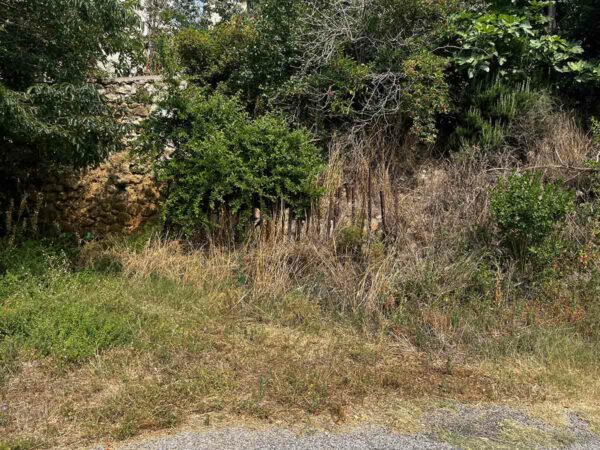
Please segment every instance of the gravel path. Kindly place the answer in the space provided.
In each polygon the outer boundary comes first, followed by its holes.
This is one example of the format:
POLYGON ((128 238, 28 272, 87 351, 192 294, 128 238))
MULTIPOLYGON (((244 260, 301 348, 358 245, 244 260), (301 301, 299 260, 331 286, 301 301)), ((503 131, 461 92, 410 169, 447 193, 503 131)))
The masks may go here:
POLYGON ((422 436, 411 436, 395 435, 383 429, 374 427, 351 433, 335 435, 327 433, 322 433, 299 437, 287 431, 275 430, 256 432, 247 431, 242 429, 229 429, 222 431, 203 434, 188 432, 165 438, 125 447, 121 450, 229 450, 315 450, 319 449, 360 450, 373 450, 402 449, 419 450, 438 449, 442 450, 455 448, 422 436))
MULTIPOLYGON (((600 437, 589 430, 587 422, 573 413, 566 412, 567 427, 554 427, 514 409, 503 406, 481 408, 462 405, 453 408, 432 411, 422 418, 423 432, 416 434, 396 434, 382 427, 368 426, 352 432, 339 434, 323 432, 300 436, 284 429, 273 429, 262 431, 252 431, 241 428, 230 428, 209 432, 183 432, 169 436, 123 445, 117 450, 308 450, 387 450, 395 449, 400 450, 495 449, 537 449, 600 450, 600 437)), ((92 450, 109 450, 100 445, 92 450)))

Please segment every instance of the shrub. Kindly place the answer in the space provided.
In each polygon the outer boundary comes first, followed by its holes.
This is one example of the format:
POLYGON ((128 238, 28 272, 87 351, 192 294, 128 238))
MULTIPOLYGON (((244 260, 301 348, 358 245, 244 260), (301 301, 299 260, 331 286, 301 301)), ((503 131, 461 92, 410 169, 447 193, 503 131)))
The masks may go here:
POLYGON ((320 192, 316 185, 316 179, 321 169, 321 160, 318 149, 311 143, 310 135, 304 130, 293 130, 281 119, 271 115, 252 120, 238 100, 217 94, 208 97, 194 88, 171 98, 167 108, 174 108, 165 116, 158 113, 149 124, 145 142, 161 146, 159 137, 174 142, 176 151, 167 159, 157 158, 159 177, 169 185, 165 198, 165 215, 169 222, 190 235, 199 230, 213 228, 216 224, 215 215, 224 213, 243 228, 251 219, 254 208, 259 208, 265 215, 282 204, 291 209, 295 215, 303 215, 320 192))
POLYGON ((522 80, 537 77, 547 79, 551 77, 558 79, 560 75, 569 74, 578 82, 597 78, 593 65, 579 58, 583 51, 581 47, 558 35, 549 33, 546 18, 543 12, 543 2, 529 1, 525 6, 505 11, 494 9, 474 14, 466 11, 454 16, 450 30, 455 36, 457 48, 454 52, 453 61, 458 70, 464 70, 469 78, 488 77, 488 74, 514 80, 522 80))
POLYGON ((468 143, 481 146, 484 151, 491 153, 507 147, 517 151, 523 157, 530 149, 531 143, 546 135, 553 110, 553 99, 544 91, 531 89, 529 83, 511 84, 498 80, 492 82, 482 81, 469 89, 462 107, 465 111, 460 117, 454 134, 463 144, 468 143))
POLYGON ((241 17, 230 21, 217 24, 214 28, 208 30, 186 29, 175 35, 175 48, 179 59, 187 74, 192 75, 197 81, 215 88, 221 84, 228 84, 233 76, 239 71, 243 56, 254 39, 255 32, 254 25, 241 17))
POLYGON ((370 0, 365 4, 358 2, 308 2, 310 12, 305 16, 306 28, 300 33, 299 44, 301 57, 298 62, 299 69, 278 93, 277 102, 297 118, 330 134, 332 130, 345 129, 376 131, 383 130, 403 134, 408 131, 421 142, 431 144, 438 140, 437 124, 439 117, 449 112, 450 100, 445 74, 447 59, 436 51, 440 30, 445 25, 444 17, 452 8, 453 2, 430 2, 419 0, 370 0))
POLYGON ((300 23, 297 18, 303 3, 292 0, 262 0, 249 16, 235 15, 205 30, 185 29, 175 37, 175 46, 179 61, 186 73, 194 77, 200 85, 216 88, 226 93, 238 95, 250 110, 257 109, 263 111, 272 91, 290 77, 292 70, 292 62, 296 54, 296 42, 295 35, 300 23))
POLYGON ((546 239, 560 222, 573 207, 573 196, 558 183, 544 183, 540 172, 528 172, 522 175, 514 173, 505 180, 500 180, 491 197, 491 208, 493 217, 503 245, 513 257, 520 258, 533 254, 538 246, 542 245, 546 239))

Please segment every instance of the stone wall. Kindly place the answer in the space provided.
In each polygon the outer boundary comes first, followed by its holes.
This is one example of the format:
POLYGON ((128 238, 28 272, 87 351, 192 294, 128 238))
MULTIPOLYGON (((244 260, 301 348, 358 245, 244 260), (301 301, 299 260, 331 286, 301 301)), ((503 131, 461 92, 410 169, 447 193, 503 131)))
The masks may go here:
POLYGON ((149 116, 164 89, 164 85, 160 76, 140 76, 136 77, 117 78, 112 80, 102 81, 98 81, 98 91, 106 97, 115 110, 120 121, 124 123, 136 125, 149 116))
MULTIPOLYGON (((41 189, 44 199, 41 217, 47 223, 61 231, 70 232, 101 234, 121 232, 132 233, 157 216, 159 211, 159 188, 148 165, 126 151, 111 155, 97 167, 74 174, 70 172, 53 174, 48 177, 41 189)), ((122 123, 137 125, 150 115, 162 90, 160 77, 135 77, 133 78, 122 78, 100 83, 98 87, 99 91, 107 97, 122 123)), ((135 127, 133 127, 129 140, 135 139, 135 127)))

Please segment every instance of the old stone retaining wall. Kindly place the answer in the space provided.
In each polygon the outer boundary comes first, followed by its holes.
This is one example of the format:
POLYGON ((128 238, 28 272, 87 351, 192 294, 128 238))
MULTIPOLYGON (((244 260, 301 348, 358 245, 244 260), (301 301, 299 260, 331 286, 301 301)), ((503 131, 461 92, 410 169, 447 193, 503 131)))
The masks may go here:
MULTIPOLYGON (((148 164, 131 155, 129 150, 111 155, 97 167, 74 174, 70 172, 51 174, 40 189, 44 199, 41 217, 47 223, 61 231, 72 232, 102 234, 113 232, 134 232, 147 222, 157 216, 159 211, 159 189, 148 164)), ((121 78, 100 83, 97 89, 105 95, 115 110, 121 122, 134 125, 129 140, 135 139, 135 126, 149 116, 163 89, 160 77, 121 78)))

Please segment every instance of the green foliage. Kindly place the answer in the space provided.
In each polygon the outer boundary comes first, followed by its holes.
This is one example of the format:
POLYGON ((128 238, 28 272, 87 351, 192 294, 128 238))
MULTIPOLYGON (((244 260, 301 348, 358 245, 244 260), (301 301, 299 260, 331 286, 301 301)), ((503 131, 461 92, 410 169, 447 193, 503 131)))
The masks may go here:
POLYGON ((259 208, 266 214, 282 202, 300 216, 309 209, 311 200, 319 196, 320 192, 315 183, 321 168, 321 161, 318 150, 311 142, 309 134, 302 130, 291 130, 282 119, 270 115, 252 120, 238 101, 219 94, 207 96, 193 87, 170 98, 166 121, 163 113, 155 116, 148 125, 145 141, 159 151, 165 141, 174 142, 176 150, 166 159, 158 159, 157 166, 160 178, 169 185, 165 198, 165 213, 169 222, 190 234, 214 225, 213 216, 223 211, 237 217, 242 226, 249 222, 254 208, 259 208))
POLYGON ((50 355, 66 361, 80 361, 90 357, 107 348, 131 343, 139 327, 135 312, 121 305, 116 289, 112 297, 102 297, 100 292, 87 291, 85 286, 95 279, 95 275, 83 273, 75 276, 68 275, 70 270, 68 257, 64 252, 44 243, 26 242, 23 246, 3 251, 0 255, 0 261, 6 268, 6 272, 0 280, 0 327, 0 353, 10 351, 11 344, 35 350, 42 355, 50 355))
POLYGON ((506 12, 497 10, 488 10, 481 13, 464 12, 453 17, 451 32, 455 35, 459 49, 453 52, 453 62, 460 69, 466 71, 469 78, 484 77, 490 74, 494 77, 509 78, 513 80, 523 80, 537 77, 546 79, 549 73, 555 80, 559 74, 569 74, 578 82, 594 80, 600 80, 600 72, 599 67, 580 58, 584 50, 580 45, 570 42, 562 36, 548 32, 548 20, 543 14, 543 9, 549 2, 529 1, 525 7, 510 10, 506 12))
POLYGON ((4 2, 2 6, 2 24, 0 28, 0 148, 0 183, 3 193, 13 193, 16 184, 26 181, 35 173, 54 164, 68 164, 79 168, 97 162, 108 152, 120 146, 121 131, 104 100, 87 80, 98 71, 99 64, 114 65, 117 72, 124 70, 140 48, 137 40, 138 20, 129 2, 117 0, 25 0, 4 2), (113 64, 110 56, 119 55, 119 60, 113 64))
POLYGON ((5 86, 11 89, 22 91, 37 83, 44 82, 65 82, 79 84, 83 83, 99 63, 108 64, 114 55, 121 57, 116 66, 117 70, 125 70, 133 51, 139 48, 137 31, 138 21, 130 3, 117 0, 22 0, 2 3, 2 26, 0 30, 0 79, 5 86))
POLYGON ((205 30, 184 30, 175 37, 175 46, 180 64, 195 82, 227 94, 238 95, 252 114, 261 114, 275 107, 287 111, 296 121, 310 127, 316 124, 325 136, 335 128, 364 127, 372 128, 392 126, 411 130, 422 142, 433 143, 437 136, 436 121, 439 116, 448 112, 450 102, 445 77, 446 59, 431 52, 441 34, 439 30, 449 6, 418 0, 375 0, 365 11, 353 4, 347 6, 332 2, 299 2, 292 0, 263 0, 257 4, 248 16, 235 16, 205 30), (319 19, 328 15, 333 20, 319 19))
POLYGON ((497 80, 492 83, 482 81, 469 90, 462 107, 463 113, 459 118, 458 125, 455 130, 455 136, 463 144, 475 145, 480 147, 482 151, 491 154, 503 148, 510 148, 516 151, 517 155, 522 156, 526 153, 531 142, 540 137, 547 131, 547 123, 553 108, 553 100, 545 91, 531 90, 529 83, 510 84, 505 81, 497 80))
POLYGON ((51 355, 69 361, 78 361, 93 356, 104 349, 130 343, 137 328, 134 316, 128 311, 113 304, 93 304, 87 298, 78 301, 65 293, 59 293, 49 299, 37 294, 12 297, 4 301, 0 313, 0 337, 21 340, 25 345, 35 349, 43 355, 51 355))
POLYGON ((230 92, 235 91, 236 82, 231 79, 240 72, 243 57, 248 48, 253 42, 256 31, 252 22, 242 17, 238 17, 234 20, 221 22, 209 30, 186 29, 175 36, 175 45, 181 64, 187 73, 202 84, 207 85, 214 89, 220 88, 230 92))
POLYGON ((301 4, 293 0, 264 0, 254 10, 252 16, 242 15, 235 15, 211 27, 200 30, 186 29, 175 36, 175 47, 179 61, 184 70, 202 85, 207 85, 214 89, 218 88, 223 92, 237 95, 246 103, 249 110, 264 110, 271 92, 289 76, 292 70, 291 64, 296 52, 295 36, 297 25, 297 19, 301 4))
POLYGON ((119 139, 122 135, 122 128, 114 120, 111 112, 93 85, 77 85, 63 83, 52 85, 35 85, 26 92, 12 91, 0 85, 0 132, 3 146, 10 151, 4 152, 0 158, 3 169, 18 175, 23 175, 22 170, 35 169, 51 164, 64 164, 80 167, 98 162, 109 152, 119 147, 119 139))
POLYGON ((438 116, 449 113, 450 107, 449 87, 446 81, 444 71, 447 65, 447 60, 427 52, 414 54, 403 62, 403 73, 408 81, 403 98, 403 111, 412 121, 411 132, 423 142, 431 144, 435 143, 438 137, 437 122, 438 116))
POLYGON ((300 69, 279 93, 276 103, 305 124, 316 125, 327 134, 335 129, 391 130, 399 134, 410 132, 422 142, 430 144, 437 140, 437 119, 450 110, 450 97, 445 75, 447 60, 434 51, 441 40, 440 29, 444 28, 445 18, 453 8, 454 2, 441 3, 416 0, 374 0, 365 8, 355 2, 323 2, 311 4, 312 12, 308 15, 306 28, 300 33, 299 44, 301 51, 298 63, 300 69))
POLYGON ((280 105, 295 112, 297 120, 307 124, 315 122, 321 127, 327 128, 358 120, 361 114, 361 100, 365 99, 368 94, 368 86, 369 78, 372 68, 365 64, 360 64, 350 58, 340 56, 334 60, 320 71, 302 76, 293 77, 283 88, 279 94, 280 98, 280 105), (323 99, 318 106, 315 101, 317 96, 323 99))
POLYGON ((573 207, 573 195, 557 183, 544 183, 540 172, 527 172, 522 175, 514 173, 505 180, 500 180, 491 197, 491 210, 502 244, 514 258, 522 258, 533 255, 550 235, 573 207))
POLYGON ((271 95, 293 72, 293 65, 298 52, 297 36, 300 24, 300 14, 303 8, 302 2, 295 0, 261 0, 255 8, 252 17, 255 28, 254 38, 244 53, 240 69, 234 80, 235 89, 241 94, 242 98, 258 102, 257 108, 263 111, 271 95))

